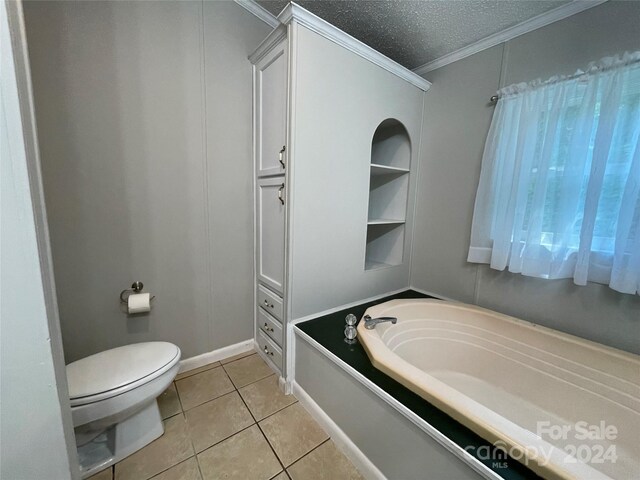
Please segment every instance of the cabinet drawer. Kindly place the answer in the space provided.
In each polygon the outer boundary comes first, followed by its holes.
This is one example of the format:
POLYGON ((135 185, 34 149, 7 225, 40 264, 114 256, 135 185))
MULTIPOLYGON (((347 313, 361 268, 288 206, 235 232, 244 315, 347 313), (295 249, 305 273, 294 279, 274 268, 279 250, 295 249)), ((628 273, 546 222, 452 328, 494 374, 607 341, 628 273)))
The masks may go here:
POLYGON ((261 285, 258 285, 257 304, 277 319, 282 322, 283 318, 283 302, 281 297, 261 285))
POLYGON ((277 320, 273 317, 267 313, 261 308, 259 308, 258 311, 257 321, 259 329, 260 329, 270 337, 278 346, 282 347, 282 324, 277 320))
POLYGON ((263 356, 270 360, 281 372, 282 370, 282 352, 280 348, 260 329, 259 329, 257 333, 257 341, 261 352, 263 356))

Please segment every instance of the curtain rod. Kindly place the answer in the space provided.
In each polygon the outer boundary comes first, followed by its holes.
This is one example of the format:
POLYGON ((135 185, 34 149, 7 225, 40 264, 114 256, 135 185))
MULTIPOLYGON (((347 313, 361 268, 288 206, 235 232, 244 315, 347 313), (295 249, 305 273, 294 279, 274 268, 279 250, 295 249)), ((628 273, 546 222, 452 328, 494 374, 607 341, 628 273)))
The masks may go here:
MULTIPOLYGON (((537 80, 522 83, 534 88, 545 86, 550 84, 557 83, 578 79, 578 81, 586 80, 588 76, 599 73, 601 73, 624 66, 640 63, 640 50, 633 52, 625 52, 624 54, 604 58, 597 62, 591 62, 585 70, 577 70, 575 73, 567 75, 560 75, 552 77, 545 81, 537 80)), ((490 103, 495 103, 502 97, 498 94, 495 94, 490 97, 490 103)), ((499 91, 507 87, 503 87, 499 91)))

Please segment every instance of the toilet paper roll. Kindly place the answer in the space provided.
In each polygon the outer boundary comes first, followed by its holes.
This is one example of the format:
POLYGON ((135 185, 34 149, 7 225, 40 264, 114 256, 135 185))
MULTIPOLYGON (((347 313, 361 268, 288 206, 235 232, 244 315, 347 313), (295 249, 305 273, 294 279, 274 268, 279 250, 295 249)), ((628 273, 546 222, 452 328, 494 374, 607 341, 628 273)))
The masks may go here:
POLYGON ((146 312, 150 311, 150 293, 141 293, 137 294, 130 294, 127 301, 128 305, 128 313, 131 314, 137 313, 146 312))

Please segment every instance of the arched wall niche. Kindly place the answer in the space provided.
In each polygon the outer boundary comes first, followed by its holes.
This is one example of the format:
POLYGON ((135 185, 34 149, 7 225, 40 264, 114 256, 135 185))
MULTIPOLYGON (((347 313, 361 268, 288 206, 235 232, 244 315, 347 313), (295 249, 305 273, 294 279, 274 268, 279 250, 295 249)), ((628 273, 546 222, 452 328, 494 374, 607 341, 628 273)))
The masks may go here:
POLYGON ((401 122, 391 118, 385 120, 378 125, 372 137, 367 230, 365 261, 365 270, 372 270, 402 264, 404 260, 404 243, 411 157, 411 141, 407 130, 401 122))

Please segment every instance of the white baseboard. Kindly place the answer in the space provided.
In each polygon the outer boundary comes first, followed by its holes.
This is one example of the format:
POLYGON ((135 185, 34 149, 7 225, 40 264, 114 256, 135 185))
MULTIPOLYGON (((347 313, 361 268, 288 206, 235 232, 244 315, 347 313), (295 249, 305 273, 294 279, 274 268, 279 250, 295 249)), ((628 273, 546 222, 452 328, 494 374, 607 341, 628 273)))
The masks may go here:
POLYGON ((292 384, 292 392, 301 404, 329 435, 338 448, 353 464, 366 479, 387 480, 383 474, 340 428, 319 406, 299 384, 295 380, 291 382, 292 384))
POLYGON ((225 359, 229 357, 249 351, 254 349, 254 339, 250 339, 238 343, 221 348, 196 356, 181 360, 180 365, 179 373, 181 373, 195 369, 211 363, 225 359))

